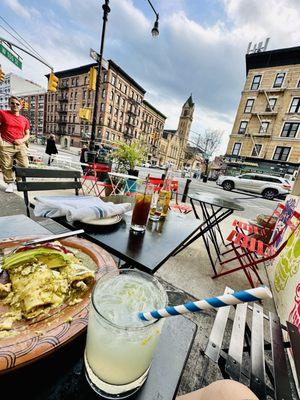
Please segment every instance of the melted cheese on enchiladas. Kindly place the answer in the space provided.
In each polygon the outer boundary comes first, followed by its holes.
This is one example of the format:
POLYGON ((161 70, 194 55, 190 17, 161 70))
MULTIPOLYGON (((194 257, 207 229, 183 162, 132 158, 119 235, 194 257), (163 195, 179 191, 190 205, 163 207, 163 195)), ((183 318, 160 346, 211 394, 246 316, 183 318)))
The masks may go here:
POLYGON ((1 331, 6 331, 11 329, 14 321, 21 318, 30 319, 34 318, 43 313, 47 313, 52 308, 57 307, 67 302, 72 303, 76 302, 85 291, 89 289, 94 279, 94 272, 88 268, 72 253, 61 246, 59 242, 56 242, 56 248, 47 248, 41 247, 20 251, 5 259, 2 267, 8 272, 10 279, 10 283, 2 287, 0 299, 2 303, 10 306, 10 312, 0 315, 0 338, 1 336, 1 331), (65 250, 60 251, 59 246, 65 250))

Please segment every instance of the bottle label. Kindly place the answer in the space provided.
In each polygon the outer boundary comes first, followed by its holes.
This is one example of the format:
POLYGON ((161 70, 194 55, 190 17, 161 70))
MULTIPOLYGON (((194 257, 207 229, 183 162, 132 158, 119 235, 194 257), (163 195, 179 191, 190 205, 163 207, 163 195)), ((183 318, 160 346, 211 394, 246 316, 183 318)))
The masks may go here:
POLYGON ((161 214, 164 218, 167 215, 169 207, 169 205, 171 198, 171 192, 162 189, 159 193, 158 203, 163 204, 163 209, 161 214))

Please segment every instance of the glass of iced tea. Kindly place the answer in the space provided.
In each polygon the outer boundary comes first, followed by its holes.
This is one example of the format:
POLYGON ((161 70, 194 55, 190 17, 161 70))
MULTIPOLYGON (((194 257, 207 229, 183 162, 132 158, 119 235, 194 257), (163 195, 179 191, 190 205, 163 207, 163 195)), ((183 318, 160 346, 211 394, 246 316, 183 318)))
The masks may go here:
POLYGON ((131 225, 131 229, 135 231, 141 232, 145 232, 150 209, 150 207, 152 202, 153 186, 149 185, 145 183, 138 183, 137 188, 137 192, 135 198, 135 203, 132 215, 131 225))

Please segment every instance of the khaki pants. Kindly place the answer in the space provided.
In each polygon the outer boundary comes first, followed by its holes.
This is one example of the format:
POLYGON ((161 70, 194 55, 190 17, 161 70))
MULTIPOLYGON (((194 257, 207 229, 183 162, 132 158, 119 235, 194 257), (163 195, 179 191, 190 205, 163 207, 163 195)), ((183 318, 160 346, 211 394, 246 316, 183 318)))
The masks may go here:
POLYGON ((10 144, 6 142, 0 140, 0 165, 3 175, 4 180, 7 184, 14 182, 15 177, 14 176, 13 168, 14 160, 16 161, 16 166, 28 168, 29 164, 27 153, 27 148, 25 144, 17 145, 10 144))

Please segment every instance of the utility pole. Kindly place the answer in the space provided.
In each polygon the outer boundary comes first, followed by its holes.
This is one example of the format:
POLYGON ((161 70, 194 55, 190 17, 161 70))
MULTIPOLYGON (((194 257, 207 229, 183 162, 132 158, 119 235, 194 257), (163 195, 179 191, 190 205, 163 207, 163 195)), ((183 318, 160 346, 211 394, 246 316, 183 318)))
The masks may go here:
MULTIPOLYGON (((110 10, 109 4, 109 0, 104 0, 104 4, 102 5, 103 13, 103 20, 101 38, 100 51, 97 57, 98 70, 97 71, 96 86, 94 103, 92 119, 92 129, 90 141, 89 146, 89 150, 87 153, 87 155, 89 162, 95 162, 96 155, 95 148, 96 130, 98 110, 98 105, 99 93, 101 81, 101 72, 103 55, 104 45, 106 26, 107 21, 110 10)), ((158 26, 159 14, 155 10, 150 0, 148 2, 153 10, 156 16, 156 20, 153 28, 151 32, 153 37, 157 37, 159 33, 158 26)))
POLYGON ((99 93, 101 81, 101 71, 103 54, 105 34, 106 29, 106 25, 108 17, 108 13, 110 12, 109 0, 105 0, 105 2, 102 6, 103 12, 103 21, 101 39, 100 50, 98 58, 98 65, 96 85, 94 104, 93 110, 92 123, 92 129, 90 142, 89 147, 90 153, 92 152, 94 159, 96 154, 94 150, 95 149, 96 127, 97 123, 98 107, 99 93))

